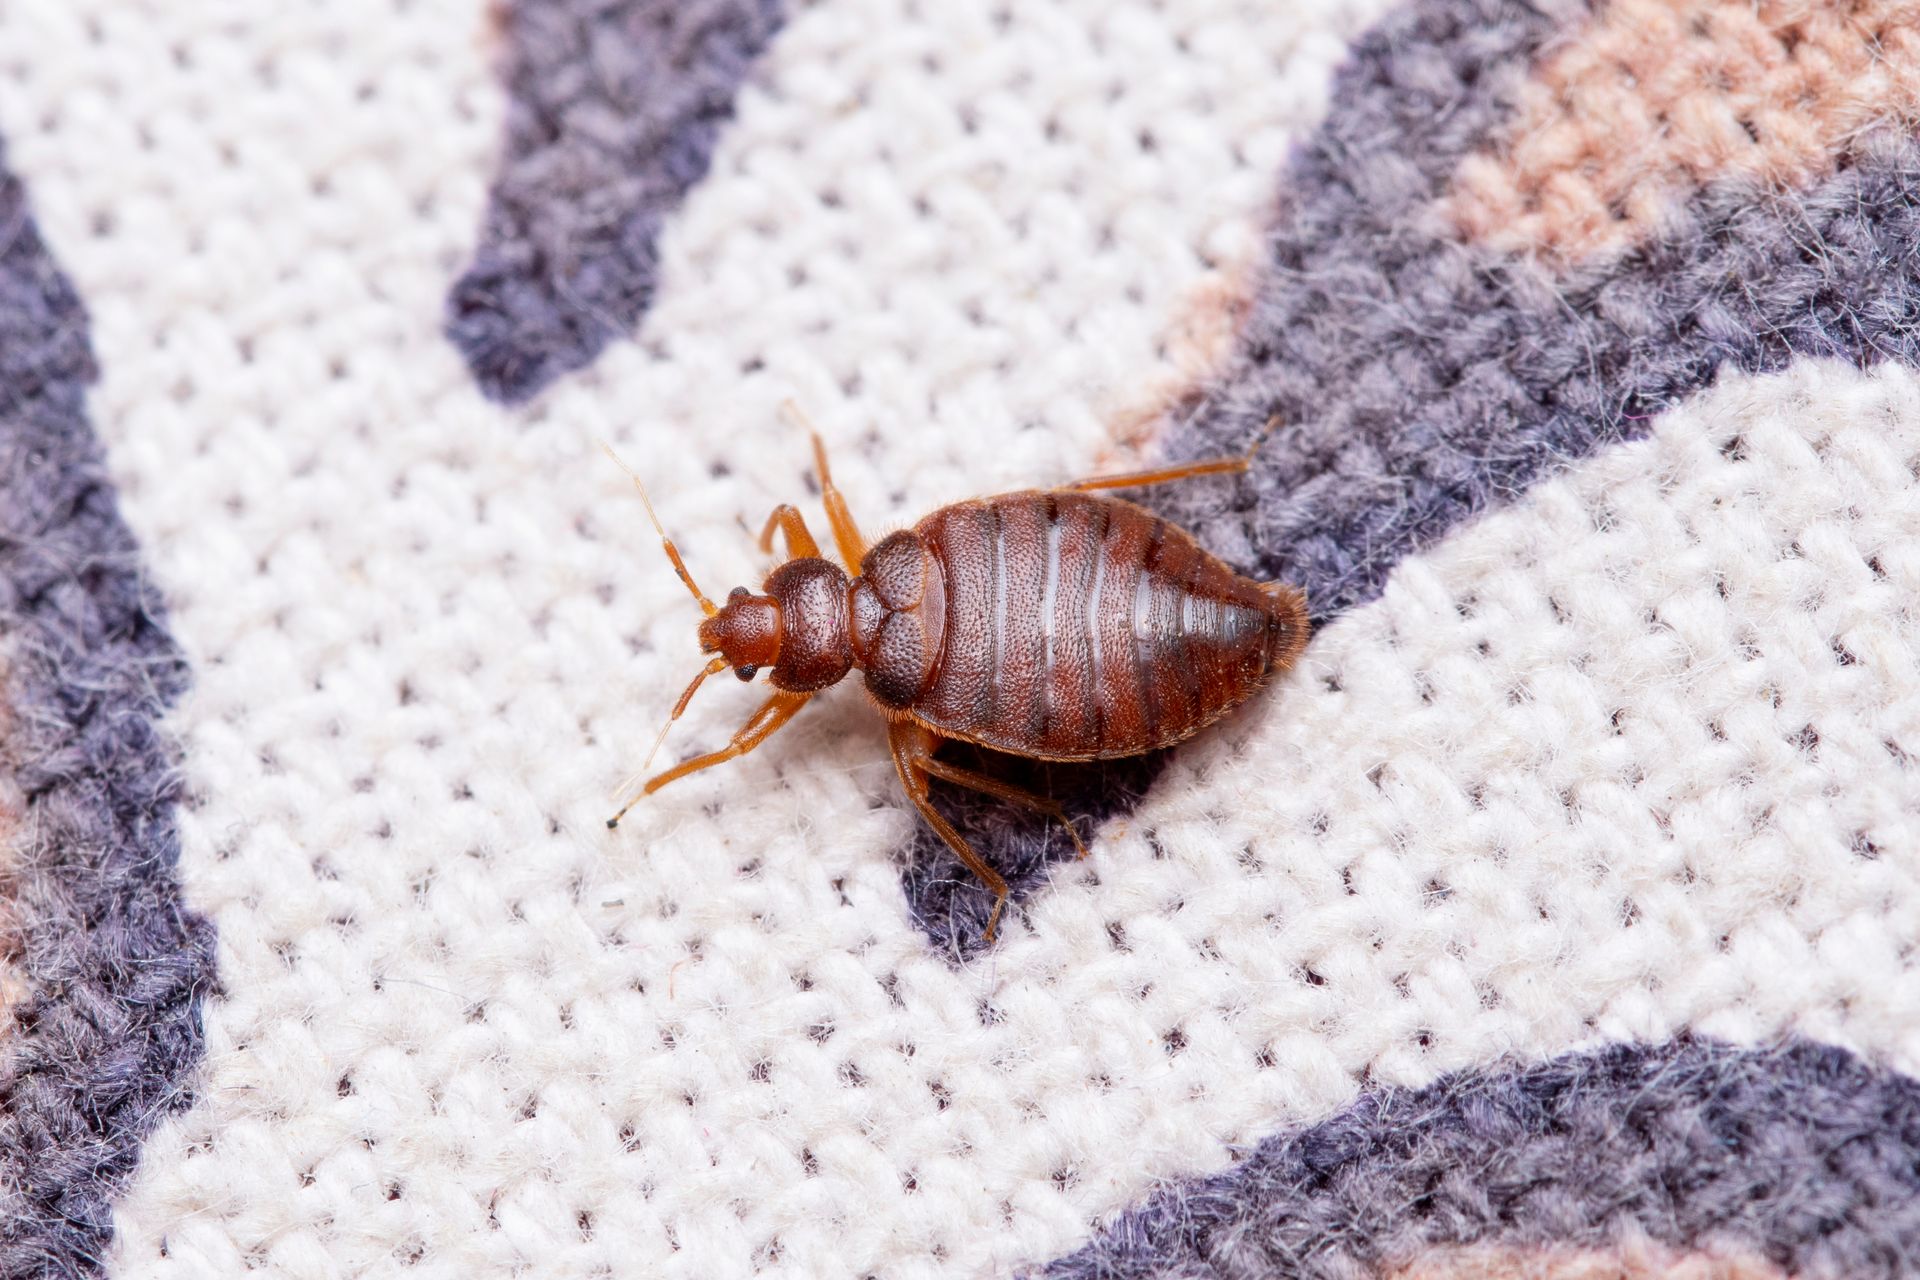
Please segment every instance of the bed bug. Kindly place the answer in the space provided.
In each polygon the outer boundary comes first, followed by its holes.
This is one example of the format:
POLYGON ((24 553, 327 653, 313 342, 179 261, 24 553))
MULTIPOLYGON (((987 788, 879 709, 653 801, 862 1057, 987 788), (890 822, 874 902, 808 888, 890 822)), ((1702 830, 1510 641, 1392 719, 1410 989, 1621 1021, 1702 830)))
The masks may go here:
POLYGON ((789 721, 817 693, 858 669, 887 724, 892 762, 910 800, 951 850, 996 896, 984 936, 990 941, 1008 893, 1007 883, 929 801, 930 778, 977 790, 1060 820, 1084 858, 1087 849, 1067 815, 1053 801, 934 757, 941 740, 958 739, 1001 752, 1053 761, 1089 761, 1134 755, 1175 744, 1217 720, 1295 663, 1310 629, 1303 592, 1241 576, 1202 549, 1187 531, 1105 491, 1247 470, 1252 455, 1214 459, 972 499, 941 507, 910 527, 868 544, 833 481, 821 439, 811 434, 822 499, 843 568, 825 558, 797 508, 781 503, 769 516, 758 543, 765 554, 783 534, 788 554, 754 593, 742 585, 718 607, 699 590, 630 469, 669 560, 706 615, 697 630, 702 652, 712 656, 674 706, 661 740, 706 678, 729 668, 744 682, 768 668, 774 692, 724 747, 658 773, 606 824, 612 829, 641 796, 753 750, 789 721))

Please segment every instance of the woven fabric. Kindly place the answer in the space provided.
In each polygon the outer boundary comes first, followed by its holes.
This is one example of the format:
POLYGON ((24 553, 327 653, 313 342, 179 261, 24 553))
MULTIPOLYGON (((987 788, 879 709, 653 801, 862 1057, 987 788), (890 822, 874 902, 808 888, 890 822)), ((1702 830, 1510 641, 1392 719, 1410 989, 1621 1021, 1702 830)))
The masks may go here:
MULTIPOLYGON (((311 7, 33 0, 0 8, 0 222, 0 493, 0 761, 4 898, 0 1273, 25 1275, 1242 1276, 1912 1275, 1920 1038, 1920 621, 1920 284, 1915 9, 1893 0, 1839 6, 1054 0, 1037 4, 358 0, 311 7), (709 595, 766 573, 749 534, 782 501, 826 534, 805 436, 780 413, 789 398, 816 424, 868 538, 966 496, 1247 447, 1277 413, 1248 473, 1137 494, 1245 572, 1306 587, 1319 629, 1295 673, 1180 750, 1093 771, 991 760, 1063 800, 1093 844, 1083 862, 1057 827, 938 785, 934 799, 1016 885, 997 943, 981 938, 989 899, 904 803, 868 700, 839 688, 746 758, 680 783, 603 825, 697 661, 696 611, 603 440, 634 466, 709 595)), ((765 695, 716 679, 672 730, 662 764, 719 746, 765 695)))
POLYGON ((4 891, 0 1043, 0 1274, 31 1275, 53 1258, 78 1266, 98 1260, 109 1233, 112 1201, 136 1163, 140 1141, 161 1117, 185 1104, 202 1046, 197 1004, 213 981, 209 922, 182 905, 177 878, 179 777, 159 720, 185 684, 186 672, 153 586, 142 578, 130 532, 117 513, 83 402, 95 374, 86 313, 33 225, 20 181, 0 167, 0 224, 10 228, 0 254, 0 705, 0 891, 4 891))
POLYGON ((1920 1135, 1920 1082, 1874 1072, 1839 1050, 1803 1046, 1742 1052, 1711 1043, 1680 1042, 1653 1049, 1622 1045, 1525 1069, 1459 1073, 1421 1090, 1385 1090, 1300 1133, 1268 1141, 1229 1173, 1161 1195, 1112 1225, 1089 1247, 1047 1271, 1056 1277, 1208 1274, 1330 1276, 1402 1271, 1406 1275, 1737 1276, 1904 1274, 1920 1254, 1920 1174, 1911 1157, 1920 1135))

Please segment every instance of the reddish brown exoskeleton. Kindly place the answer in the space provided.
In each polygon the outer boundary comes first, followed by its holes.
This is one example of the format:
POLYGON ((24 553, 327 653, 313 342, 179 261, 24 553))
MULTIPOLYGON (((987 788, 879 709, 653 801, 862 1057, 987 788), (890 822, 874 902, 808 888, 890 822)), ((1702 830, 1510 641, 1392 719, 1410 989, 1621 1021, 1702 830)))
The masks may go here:
POLYGON ((963 739, 998 751, 1061 762, 1130 756, 1174 744, 1216 720, 1293 664, 1308 638, 1308 615, 1300 590, 1244 578, 1201 549, 1187 532, 1130 503, 1093 492, 1245 470, 1250 458, 1220 459, 1093 479, 1049 490, 1027 490, 951 504, 868 547, 832 479, 818 434, 812 442, 822 497, 841 559, 854 577, 822 556, 798 509, 783 503, 771 513, 759 542, 770 553, 776 530, 785 535, 789 558, 768 575, 759 595, 737 586, 722 607, 701 594, 647 502, 668 558, 707 616, 698 629, 702 651, 716 655, 686 688, 667 723, 678 718, 705 677, 731 667, 742 681, 767 667, 775 691, 724 749, 688 760, 648 780, 640 795, 752 750, 787 722, 815 694, 858 668, 887 723, 893 762, 908 795, 944 842, 997 896, 985 935, 991 941, 1008 886, 929 801, 929 778, 939 778, 1056 817, 1085 857, 1086 847, 1058 804, 933 756, 942 738, 963 739))

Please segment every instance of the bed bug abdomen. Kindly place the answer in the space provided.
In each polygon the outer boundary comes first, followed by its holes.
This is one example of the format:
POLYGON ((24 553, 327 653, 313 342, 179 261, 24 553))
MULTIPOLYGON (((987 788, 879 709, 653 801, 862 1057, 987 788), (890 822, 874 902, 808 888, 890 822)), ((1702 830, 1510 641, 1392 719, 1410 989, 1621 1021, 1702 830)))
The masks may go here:
POLYGON ((1130 755, 1179 742, 1257 691, 1270 672, 1290 666, 1308 634, 1304 602, 1297 591, 1273 589, 1237 574, 1199 547, 1187 533, 1132 504, 1095 494, 1057 490, 1019 492, 942 508, 917 525, 918 540, 947 586, 944 657, 928 674, 910 712, 937 733, 970 739, 995 749, 1052 759, 1096 759, 1130 755))

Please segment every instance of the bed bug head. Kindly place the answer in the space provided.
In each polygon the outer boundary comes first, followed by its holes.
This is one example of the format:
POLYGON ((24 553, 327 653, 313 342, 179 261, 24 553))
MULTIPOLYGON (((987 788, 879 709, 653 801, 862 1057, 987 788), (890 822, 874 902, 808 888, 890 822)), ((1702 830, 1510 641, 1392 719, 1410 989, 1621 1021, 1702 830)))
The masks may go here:
POLYGON ((778 566, 767 578, 761 595, 737 586, 717 613, 700 624, 699 636, 703 652, 720 655, 715 667, 730 666, 741 680, 750 680, 762 668, 771 668, 771 684, 787 692, 812 692, 837 682, 850 670, 853 660, 847 626, 848 577, 839 568, 821 557, 796 557, 778 566))
MULTIPOLYGON (((643 769, 652 763, 673 722, 683 714, 698 688, 709 677, 729 668, 743 681, 751 680, 761 667, 771 667, 772 684, 786 693, 813 691, 838 681, 852 666, 846 623, 847 577, 838 567, 817 556, 801 556, 782 564, 768 578, 762 595, 736 586, 723 606, 716 606, 696 585, 674 543, 666 534, 639 476, 603 443, 606 453, 631 477, 673 570, 706 614, 697 632, 703 654, 712 655, 680 696, 655 741, 643 769)), ((613 829, 631 806, 631 801, 606 823, 613 829)))
POLYGON ((703 653, 722 655, 725 666, 731 666, 742 681, 751 680, 760 667, 773 665, 778 661, 781 644, 781 611, 778 601, 771 595, 754 595, 744 587, 736 587, 729 595, 727 603, 700 624, 699 639, 703 653))

